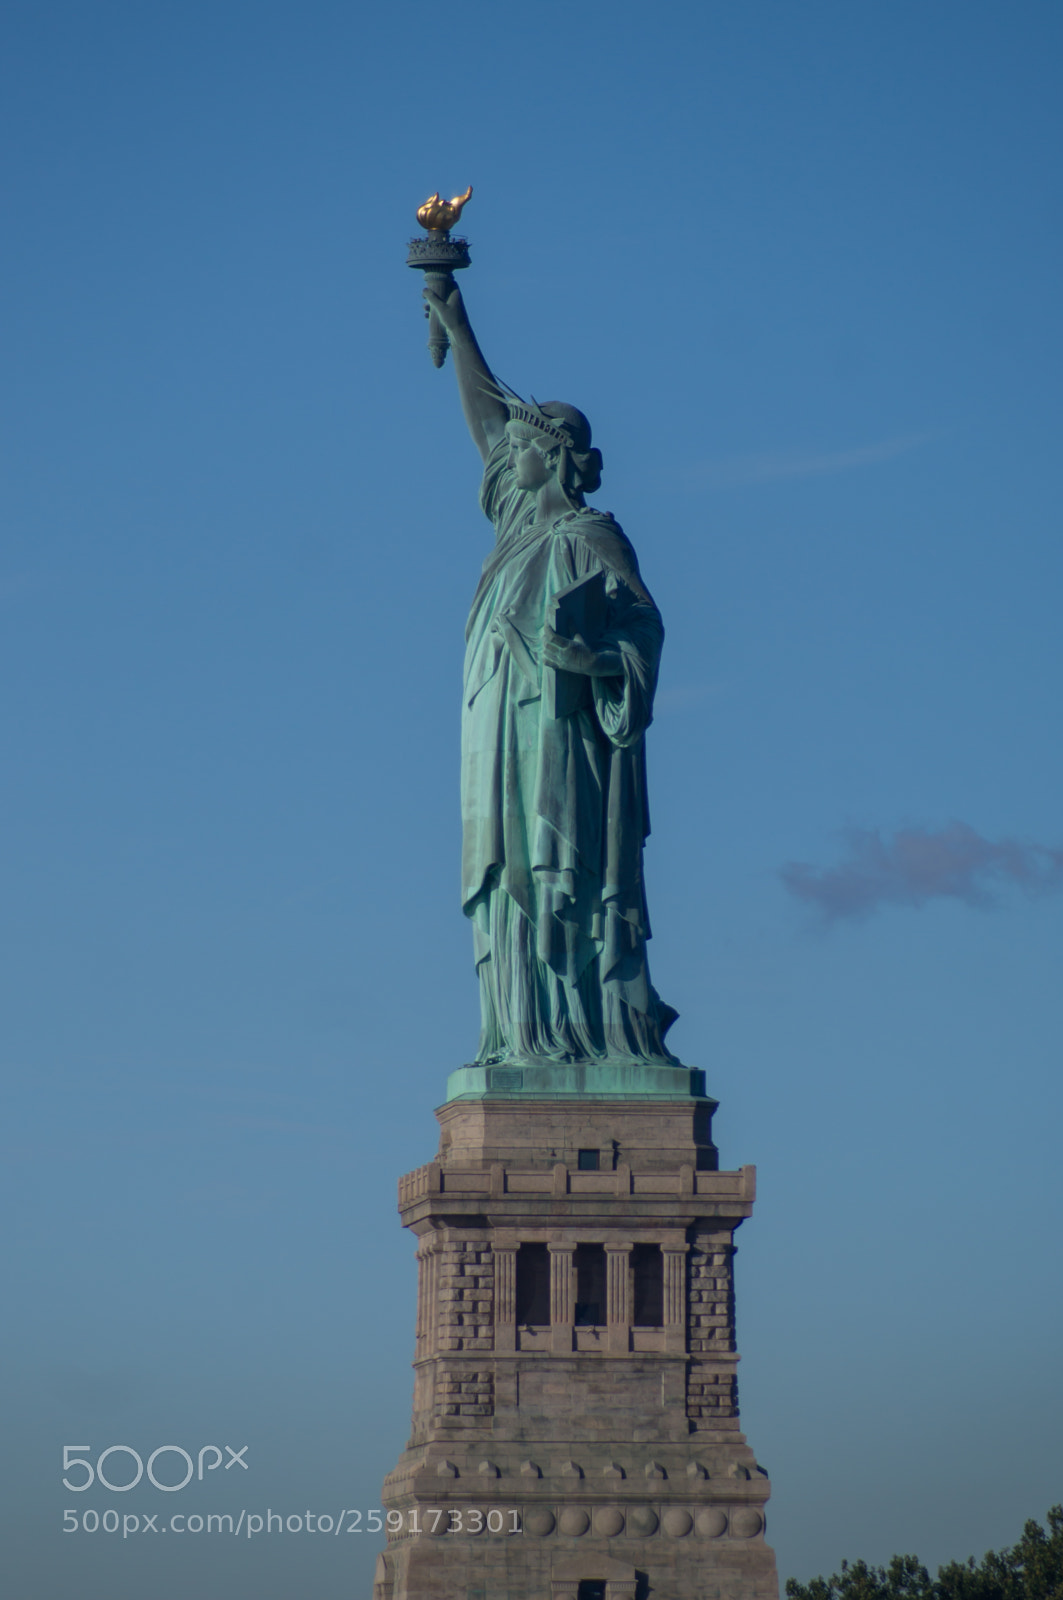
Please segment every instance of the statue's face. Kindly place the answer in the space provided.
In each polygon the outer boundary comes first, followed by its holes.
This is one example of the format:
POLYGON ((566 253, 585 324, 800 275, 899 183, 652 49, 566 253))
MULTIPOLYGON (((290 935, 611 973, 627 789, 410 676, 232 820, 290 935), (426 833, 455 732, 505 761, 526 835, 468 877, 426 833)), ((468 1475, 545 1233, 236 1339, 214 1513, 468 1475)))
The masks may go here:
POLYGON ((520 424, 508 422, 506 431, 509 447, 507 464, 514 474, 517 487, 531 491, 537 490, 550 480, 554 474, 544 457, 534 431, 520 424))

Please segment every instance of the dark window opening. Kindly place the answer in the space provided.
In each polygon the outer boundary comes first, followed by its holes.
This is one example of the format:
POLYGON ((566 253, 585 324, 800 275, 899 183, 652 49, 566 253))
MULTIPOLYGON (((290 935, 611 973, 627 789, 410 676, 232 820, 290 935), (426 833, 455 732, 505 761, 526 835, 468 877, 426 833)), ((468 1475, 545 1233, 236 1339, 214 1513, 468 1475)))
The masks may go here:
POLYGON ((634 1247, 632 1255, 633 1289, 633 1321, 635 1325, 646 1327, 661 1327, 663 1323, 663 1256, 659 1246, 650 1244, 639 1244, 634 1247))
POLYGON ((575 1321, 577 1326, 602 1325, 605 1321, 606 1285, 606 1263, 604 1247, 600 1245, 585 1244, 576 1246, 574 1263, 576 1276, 575 1321))
POLYGON ((519 1324, 543 1326, 550 1324, 550 1262, 546 1243, 522 1243, 517 1251, 516 1266, 516 1319, 519 1324))
POLYGON ((606 1594, 606 1580, 584 1579, 579 1584, 577 1600, 605 1600, 606 1594))
POLYGON ((578 1150, 578 1170, 585 1171, 597 1171, 600 1167, 600 1151, 596 1149, 582 1149, 578 1150))

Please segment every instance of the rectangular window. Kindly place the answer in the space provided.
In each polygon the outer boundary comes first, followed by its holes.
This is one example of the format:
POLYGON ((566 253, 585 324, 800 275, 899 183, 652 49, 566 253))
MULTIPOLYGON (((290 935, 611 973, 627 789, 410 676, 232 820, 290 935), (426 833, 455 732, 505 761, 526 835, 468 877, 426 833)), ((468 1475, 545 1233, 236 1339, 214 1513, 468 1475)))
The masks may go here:
POLYGON ((663 1256, 659 1246, 651 1244, 637 1244, 632 1253, 633 1295, 633 1321, 635 1325, 645 1327, 663 1327, 663 1256))
POLYGON ((592 1326, 605 1324, 606 1284, 606 1264, 604 1246, 596 1244, 577 1245, 574 1262, 576 1279, 575 1325, 580 1326, 592 1326))
POLYGON ((516 1259, 516 1322, 521 1325, 546 1326, 550 1324, 550 1262, 546 1243, 522 1243, 518 1249, 516 1259))
POLYGON ((597 1171, 600 1167, 600 1151, 596 1149, 578 1149, 578 1170, 585 1171, 597 1171))
POLYGON ((585 1579, 580 1581, 578 1591, 578 1600, 605 1600, 606 1592, 606 1580, 585 1579))

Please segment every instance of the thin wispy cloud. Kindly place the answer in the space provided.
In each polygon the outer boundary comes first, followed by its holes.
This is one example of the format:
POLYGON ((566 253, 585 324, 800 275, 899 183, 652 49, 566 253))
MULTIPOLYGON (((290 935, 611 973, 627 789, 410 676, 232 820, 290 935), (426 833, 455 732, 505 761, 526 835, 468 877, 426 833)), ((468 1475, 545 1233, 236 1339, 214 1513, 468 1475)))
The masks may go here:
POLYGON ((984 910, 1000 904, 1002 890, 1014 887, 1032 896, 1063 888, 1063 849, 1008 838, 988 840, 966 823, 954 820, 940 829, 913 827, 899 830, 889 837, 878 829, 848 829, 843 835, 847 851, 838 865, 822 868, 806 862, 789 862, 779 871, 782 882, 790 894, 816 911, 826 923, 865 918, 889 905, 919 909, 935 899, 952 899, 984 910))
POLYGON ((759 453, 706 462, 695 469, 698 479, 720 487, 734 487, 777 480, 832 475, 888 461, 911 452, 939 435, 934 432, 922 432, 892 438, 869 444, 831 452, 813 452, 805 450, 759 453))

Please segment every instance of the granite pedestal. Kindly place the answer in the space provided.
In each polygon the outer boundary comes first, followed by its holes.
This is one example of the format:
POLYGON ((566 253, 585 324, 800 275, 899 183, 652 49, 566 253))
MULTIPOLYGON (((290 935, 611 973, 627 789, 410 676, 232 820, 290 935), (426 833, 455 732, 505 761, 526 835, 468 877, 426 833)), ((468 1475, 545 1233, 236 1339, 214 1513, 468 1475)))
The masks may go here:
POLYGON ((376 1569, 375 1600, 778 1600, 774 1554, 764 1539, 769 1482, 739 1428, 733 1278, 734 1232, 753 1208, 755 1169, 720 1172, 711 1138, 713 1101, 698 1093, 661 1099, 616 1095, 585 1100, 491 1091, 487 1081, 451 1086, 467 1094, 441 1107, 439 1155, 400 1181, 400 1218, 418 1239, 419 1282, 412 1433, 406 1450, 385 1482, 383 1501, 392 1529, 376 1569))

